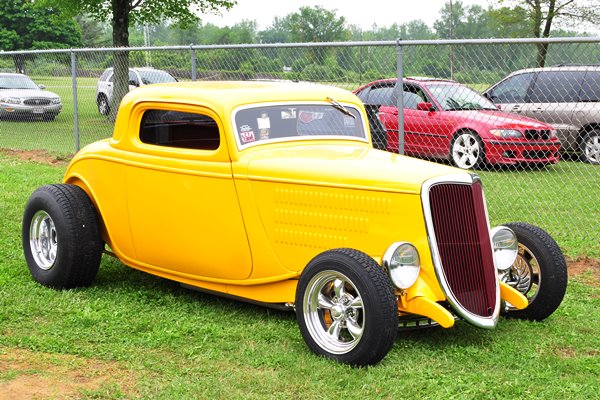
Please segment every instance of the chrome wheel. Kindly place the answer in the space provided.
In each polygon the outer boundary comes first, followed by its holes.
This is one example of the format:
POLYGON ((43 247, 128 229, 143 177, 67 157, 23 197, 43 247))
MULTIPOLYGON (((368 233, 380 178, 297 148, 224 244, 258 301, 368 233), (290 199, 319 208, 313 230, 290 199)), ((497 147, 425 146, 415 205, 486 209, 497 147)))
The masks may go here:
POLYGON ((451 154, 454 164, 458 167, 464 169, 469 169, 474 167, 481 161, 482 153, 482 147, 478 138, 473 133, 464 133, 457 136, 452 143, 451 154))
MULTIPOLYGON (((518 249, 518 254, 514 263, 502 278, 503 281, 519 291, 528 298, 529 303, 532 303, 537 296, 541 282, 541 276, 539 263, 532 251, 519 242, 518 249)), ((508 302, 506 306, 506 310, 516 310, 508 302)))
POLYGON ((48 270, 52 268, 56 260, 58 244, 55 225, 51 217, 45 211, 41 210, 34 214, 30 224, 30 230, 29 239, 31 251, 34 260, 38 267, 43 270, 48 270))
POLYGON ((584 156, 586 161, 592 164, 600 164, 600 135, 594 134, 596 131, 587 136, 584 141, 583 146, 583 150, 584 156))
POLYGON ((311 336, 320 347, 331 354, 344 354, 355 348, 361 340, 364 330, 366 317, 361 296, 353 283, 342 273, 330 270, 325 270, 313 276, 308 285, 303 298, 303 307, 306 324, 311 336))

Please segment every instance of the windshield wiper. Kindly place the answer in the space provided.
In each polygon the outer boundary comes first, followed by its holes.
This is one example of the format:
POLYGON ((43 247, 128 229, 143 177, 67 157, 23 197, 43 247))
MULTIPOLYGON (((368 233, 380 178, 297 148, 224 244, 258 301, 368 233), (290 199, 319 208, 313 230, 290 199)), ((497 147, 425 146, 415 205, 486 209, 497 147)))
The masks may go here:
POLYGON ((333 107, 345 114, 355 119, 356 119, 356 116, 353 114, 345 107, 334 99, 330 97, 325 98, 330 102, 331 102, 332 106, 333 107))

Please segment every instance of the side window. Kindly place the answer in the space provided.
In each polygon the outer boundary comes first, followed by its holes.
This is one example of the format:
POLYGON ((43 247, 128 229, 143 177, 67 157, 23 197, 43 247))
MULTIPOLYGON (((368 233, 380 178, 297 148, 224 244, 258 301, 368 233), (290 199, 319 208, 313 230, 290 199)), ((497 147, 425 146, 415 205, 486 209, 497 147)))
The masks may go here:
POLYGON ((130 70, 129 73, 129 84, 134 86, 138 86, 141 84, 137 75, 134 71, 130 70))
POLYGON ((113 83, 114 81, 114 73, 111 73, 107 81, 108 82, 113 83))
POLYGON ((219 148, 220 142, 220 138, 218 126, 214 119, 205 115, 192 113, 160 110, 148 110, 143 115, 140 128, 140 139, 143 143, 161 146, 180 148, 206 150, 215 150, 219 148))
POLYGON ((580 101, 585 102, 600 102, 600 71, 588 71, 585 75, 582 85, 580 96, 580 101))
POLYGON ((425 94, 424 94, 423 90, 417 87, 409 86, 404 86, 403 99, 404 97, 404 109, 417 109, 417 104, 422 102, 426 102, 428 101, 425 94))
POLYGON ((368 97, 367 104, 376 104, 386 106, 396 106, 396 97, 394 93, 394 86, 383 86, 381 87, 372 87, 369 92, 368 97))
POLYGON ((527 98, 527 93, 533 79, 534 75, 533 73, 523 73, 509 78, 499 84, 489 92, 488 92, 490 100, 495 103, 525 103, 527 98))
POLYGON ((112 70, 110 69, 106 69, 102 74, 100 78, 98 79, 101 81, 106 81, 108 77, 112 72, 112 70))
POLYGON ((539 73, 536 79, 530 95, 530 102, 539 103, 568 103, 577 102, 578 96, 585 72, 581 71, 544 71, 539 73))

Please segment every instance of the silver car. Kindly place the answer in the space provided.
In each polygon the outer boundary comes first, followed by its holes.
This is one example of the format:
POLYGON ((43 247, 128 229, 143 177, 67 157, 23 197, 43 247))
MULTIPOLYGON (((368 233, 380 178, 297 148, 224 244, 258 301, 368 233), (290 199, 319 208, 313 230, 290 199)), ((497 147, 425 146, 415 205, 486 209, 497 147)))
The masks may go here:
POLYGON ((500 106, 505 111, 528 116, 551 124, 556 130, 564 151, 580 151, 584 160, 593 164, 600 164, 600 66, 559 66, 555 67, 525 69, 514 72, 484 92, 484 96, 500 106))
MULTIPOLYGON (((129 90, 142 86, 158 83, 176 82, 178 80, 166 71, 150 68, 129 68, 129 90)), ((109 114, 112 101, 114 77, 113 68, 108 68, 102 74, 98 81, 96 89, 96 101, 99 113, 107 116, 109 114)))
POLYGON ((22 74, 10 73, 0 73, 0 119, 14 118, 31 119, 41 119, 51 121, 59 114, 62 108, 61 98, 57 94, 44 90, 44 86, 35 84, 28 76, 22 74))

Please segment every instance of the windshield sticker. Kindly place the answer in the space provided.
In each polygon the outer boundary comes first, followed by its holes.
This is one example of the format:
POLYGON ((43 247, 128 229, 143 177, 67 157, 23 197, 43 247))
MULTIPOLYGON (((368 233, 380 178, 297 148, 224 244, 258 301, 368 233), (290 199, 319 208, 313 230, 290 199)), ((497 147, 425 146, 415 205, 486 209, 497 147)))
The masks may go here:
POLYGON ((242 143, 247 143, 254 142, 256 139, 254 133, 252 129, 249 125, 244 125, 239 128, 240 136, 242 143))
POLYGON ((281 111, 281 119, 284 120, 291 119, 295 119, 296 117, 296 109, 292 108, 288 108, 290 109, 285 109, 281 111))
POLYGON ((258 128, 260 132, 260 139, 262 140, 267 139, 269 138, 270 130, 270 117, 269 119, 267 112, 262 112, 260 118, 257 118, 258 128))
POLYGON ((300 122, 307 124, 315 120, 318 120, 323 119, 324 113, 322 112, 317 112, 305 111, 301 110, 299 114, 299 118, 300 122))

